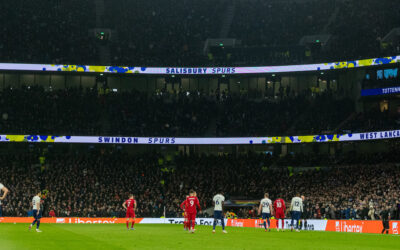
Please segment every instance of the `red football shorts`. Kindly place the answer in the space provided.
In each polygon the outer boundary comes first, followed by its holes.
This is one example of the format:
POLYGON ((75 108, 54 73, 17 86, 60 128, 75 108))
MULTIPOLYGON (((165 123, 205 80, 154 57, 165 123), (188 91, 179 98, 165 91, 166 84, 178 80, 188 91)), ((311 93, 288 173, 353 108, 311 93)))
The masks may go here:
POLYGON ((127 210, 126 214, 126 218, 135 218, 135 214, 134 210, 127 210))
POLYGON ((276 211, 276 218, 279 219, 284 219, 285 217, 284 212, 282 211, 276 211))
POLYGON ((187 213, 186 218, 187 216, 187 220, 195 220, 196 218, 196 213, 187 213))

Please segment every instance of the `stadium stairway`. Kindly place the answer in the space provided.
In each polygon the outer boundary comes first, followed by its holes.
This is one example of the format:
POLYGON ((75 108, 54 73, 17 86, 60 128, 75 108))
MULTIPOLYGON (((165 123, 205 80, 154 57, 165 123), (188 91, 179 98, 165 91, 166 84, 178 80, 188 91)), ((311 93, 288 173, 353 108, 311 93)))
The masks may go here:
POLYGON ((328 30, 332 23, 333 24, 335 22, 337 15, 339 12, 339 7, 337 6, 335 6, 335 10, 334 10, 329 18, 327 23, 325 25, 321 33, 322 34, 327 34, 329 31, 328 30))
POLYGON ((344 120, 332 131, 337 132, 342 131, 342 129, 347 123, 355 118, 357 114, 358 113, 354 112, 352 113, 344 120))
POLYGON ((100 55, 101 64, 104 65, 110 65, 111 63, 111 56, 110 47, 106 45, 98 45, 98 47, 100 55))
POLYGON ((230 28, 235 14, 236 4, 236 0, 232 0, 227 8, 225 13, 223 19, 219 36, 221 38, 227 38, 230 31, 230 28))
POLYGON ((105 7, 104 0, 95 0, 94 3, 95 3, 96 15, 96 26, 99 28, 104 26, 104 13, 105 7))

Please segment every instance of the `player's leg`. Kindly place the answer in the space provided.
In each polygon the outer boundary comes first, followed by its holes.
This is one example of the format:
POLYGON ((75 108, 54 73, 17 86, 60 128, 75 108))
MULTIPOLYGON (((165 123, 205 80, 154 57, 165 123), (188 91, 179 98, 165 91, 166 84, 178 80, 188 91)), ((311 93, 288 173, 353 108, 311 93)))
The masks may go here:
POLYGON ((221 216, 220 220, 221 218, 222 229, 223 233, 227 233, 227 231, 225 229, 225 223, 224 218, 221 212, 221 216))
POLYGON ((213 233, 215 233, 215 229, 217 224, 217 220, 219 219, 219 215, 218 212, 220 211, 214 211, 214 215, 213 228, 213 233))
POLYGON ((184 230, 187 230, 187 215, 185 212, 183 213, 184 221, 183 222, 184 230))
POLYGON ((384 233, 386 229, 385 225, 385 221, 382 220, 383 229, 382 230, 381 234, 385 234, 384 233))
POLYGON ((267 229, 266 224, 266 220, 267 214, 266 213, 262 213, 263 225, 266 232, 267 229))
POLYGON ((296 211, 295 213, 296 225, 296 231, 300 231, 299 230, 300 214, 301 216, 300 212, 296 211))
POLYGON ((389 232, 389 221, 385 221, 385 224, 386 234, 390 233, 389 232))
POLYGON ((293 231, 294 223, 294 212, 291 212, 291 231, 293 231))
POLYGON ((196 213, 195 215, 194 213, 190 215, 191 226, 190 227, 191 232, 194 233, 195 229, 195 225, 196 213))
POLYGON ((188 213, 187 216, 187 227, 189 232, 191 232, 192 224, 192 215, 188 213))
POLYGON ((276 225, 277 231, 281 230, 279 228, 279 224, 280 220, 279 215, 276 214, 276 225))
POLYGON ((39 230, 40 224, 41 214, 41 209, 38 213, 37 222, 36 226, 37 224, 36 232, 41 232, 43 231, 39 230))
POLYGON ((32 227, 36 224, 37 220, 37 210, 33 210, 32 213, 33 211, 33 215, 34 219, 32 223, 30 224, 29 229, 30 231, 32 227))
POLYGON ((135 215, 133 215, 132 220, 131 226, 131 230, 134 230, 135 220, 135 215))
POLYGON ((131 216, 129 209, 126 211, 126 227, 128 231, 129 229, 129 224, 131 216))
POLYGON ((194 219, 192 220, 191 221, 191 228, 193 234, 195 230, 195 219, 194 219))
POLYGON ((270 229, 270 219, 271 215, 269 212, 267 215, 267 224, 269 231, 270 229))
POLYGON ((308 226, 307 221, 307 217, 309 216, 305 217, 304 222, 304 230, 307 230, 308 227, 306 226, 308 226))

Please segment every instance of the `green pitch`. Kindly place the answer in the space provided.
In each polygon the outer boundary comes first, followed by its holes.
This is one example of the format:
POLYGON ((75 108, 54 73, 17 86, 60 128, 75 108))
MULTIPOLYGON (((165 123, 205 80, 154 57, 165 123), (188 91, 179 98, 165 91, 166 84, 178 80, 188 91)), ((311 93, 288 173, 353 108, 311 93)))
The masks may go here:
POLYGON ((0 250, 16 249, 20 250, 37 249, 66 249, 70 250, 85 249, 183 249, 187 250, 198 249, 313 249, 398 249, 400 240, 397 236, 347 233, 301 231, 303 232, 265 232, 261 229, 251 228, 227 228, 229 234, 222 234, 220 226, 213 235, 210 226, 197 226, 196 234, 190 234, 183 230, 182 225, 136 225, 136 231, 127 231, 124 224, 103 225, 73 224, 41 224, 42 233, 37 233, 33 230, 28 232, 28 224, 0 224, 0 250))

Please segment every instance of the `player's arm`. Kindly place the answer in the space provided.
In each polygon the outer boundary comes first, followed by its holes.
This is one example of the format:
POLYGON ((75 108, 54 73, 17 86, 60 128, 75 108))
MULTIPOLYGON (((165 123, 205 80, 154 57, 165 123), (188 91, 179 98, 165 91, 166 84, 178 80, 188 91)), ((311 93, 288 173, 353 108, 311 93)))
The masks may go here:
POLYGON ((274 210, 273 211, 273 207, 272 204, 269 204, 270 210, 271 215, 272 215, 274 210))
POLYGON ((4 192, 3 193, 2 197, 0 197, 0 200, 4 200, 9 192, 9 191, 6 187, 2 186, 4 187, 0 190, 4 192))
POLYGON ((261 211, 262 204, 261 201, 258 209, 258 215, 260 215, 261 211))
POLYGON ((40 210, 40 201, 36 203, 37 210, 39 213, 40 210))
POLYGON ((125 201, 122 205, 124 209, 127 209, 125 202, 126 203, 125 201))
POLYGON ((197 197, 196 198, 196 205, 199 210, 200 213, 201 211, 201 209, 199 201, 197 197))
POLYGON ((180 207, 183 211, 184 209, 184 207, 186 203, 186 200, 184 201, 180 204, 180 207))

